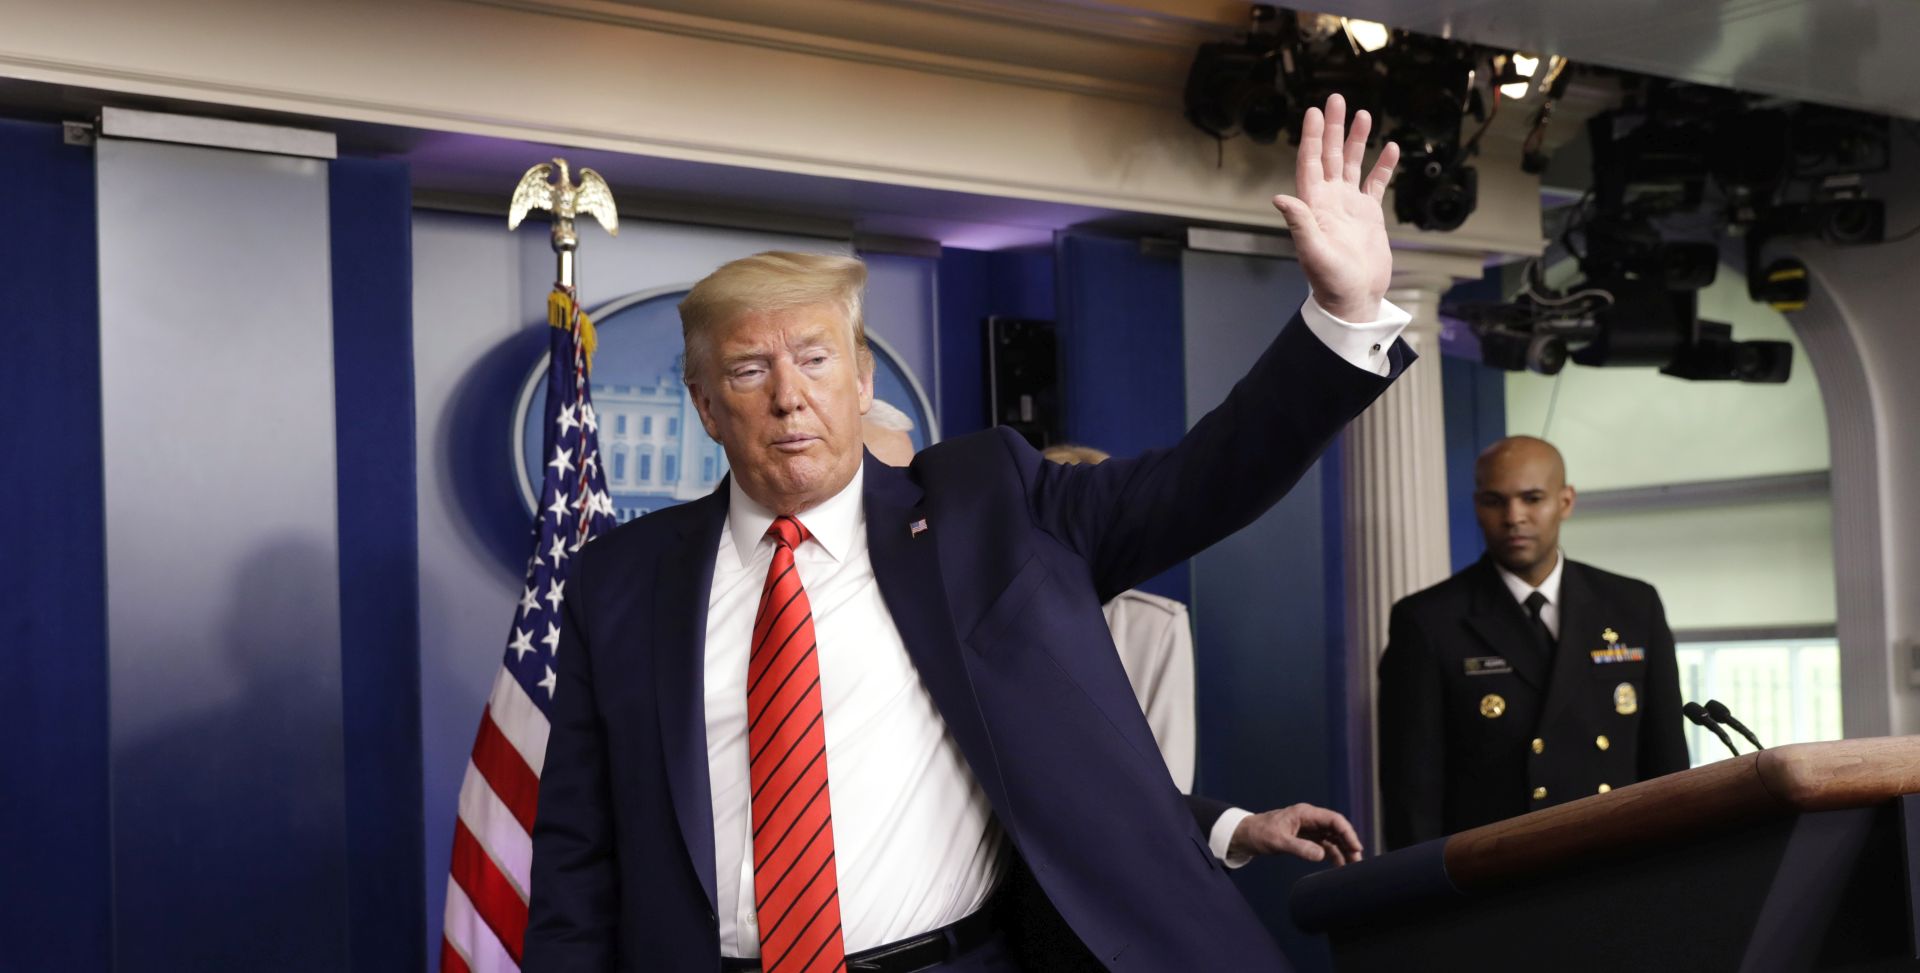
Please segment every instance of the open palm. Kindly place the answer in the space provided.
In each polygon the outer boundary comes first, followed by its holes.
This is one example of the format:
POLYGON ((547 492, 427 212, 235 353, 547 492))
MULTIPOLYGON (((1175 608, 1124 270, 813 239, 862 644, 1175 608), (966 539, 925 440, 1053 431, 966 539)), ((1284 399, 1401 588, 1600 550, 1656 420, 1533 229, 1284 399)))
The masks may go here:
POLYGON ((1325 110, 1308 108, 1297 153, 1295 196, 1279 195, 1272 201, 1289 223, 1299 261, 1320 306, 1339 319, 1356 322, 1374 321, 1391 276, 1392 256, 1386 231, 1382 201, 1400 154, 1398 144, 1388 143, 1362 181, 1363 163, 1372 120, 1366 111, 1357 112, 1347 132, 1344 97, 1336 93, 1328 98, 1325 110))

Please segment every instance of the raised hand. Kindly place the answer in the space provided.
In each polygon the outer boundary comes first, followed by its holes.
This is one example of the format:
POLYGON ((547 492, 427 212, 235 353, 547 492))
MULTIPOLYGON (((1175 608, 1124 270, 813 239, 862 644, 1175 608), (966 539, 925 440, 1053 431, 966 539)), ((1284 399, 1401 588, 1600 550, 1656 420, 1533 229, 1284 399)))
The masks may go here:
POLYGON ((1272 199, 1291 229, 1298 259, 1320 306, 1339 319, 1356 323, 1374 321, 1391 276, 1392 256, 1386 232, 1382 201, 1400 154, 1398 145, 1390 142, 1382 149, 1374 167, 1362 181, 1363 161, 1372 120, 1365 110, 1355 114, 1350 132, 1345 130, 1345 101, 1336 93, 1328 98, 1324 114, 1317 107, 1306 110, 1297 157, 1295 196, 1279 195, 1272 199))

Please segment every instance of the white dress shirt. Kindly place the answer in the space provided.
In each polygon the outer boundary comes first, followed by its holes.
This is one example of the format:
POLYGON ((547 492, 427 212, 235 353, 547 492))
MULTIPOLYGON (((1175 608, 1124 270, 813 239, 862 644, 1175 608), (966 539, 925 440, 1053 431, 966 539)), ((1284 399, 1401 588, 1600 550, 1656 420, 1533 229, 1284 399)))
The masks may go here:
POLYGON ((1541 619, 1554 638, 1558 640, 1560 628, 1560 600, 1562 576, 1565 560, 1562 553, 1556 549, 1555 555, 1556 561, 1554 568, 1537 588, 1532 586, 1502 566, 1496 565, 1499 575, 1509 591, 1525 611, 1527 599, 1537 590, 1545 596, 1546 601, 1541 610, 1541 619))
MULTIPOLYGON (((795 551, 795 565, 811 605, 817 642, 836 865, 845 947, 851 953, 907 938, 961 919, 982 906, 1000 881, 1003 837, 987 800, 926 691, 881 596, 869 555, 862 494, 863 470, 839 494, 797 517, 813 537, 795 551)), ((775 546, 765 535, 775 515, 746 496, 736 480, 731 480, 727 528, 721 535, 710 592, 704 674, 705 715, 715 844, 717 914, 722 954, 735 957, 759 956, 749 811, 746 681, 752 626, 775 546)))
POLYGON ((1352 323, 1339 319, 1323 309, 1311 295, 1301 308, 1301 315, 1306 325, 1320 340, 1339 356, 1359 368, 1383 376, 1389 374, 1391 362, 1388 353, 1395 340, 1411 320, 1411 314, 1382 299, 1378 319, 1370 323, 1352 323))
MULTIPOLYGON (((968 916, 987 901, 1004 871, 1004 838, 987 800, 920 679, 880 593, 867 547, 861 469, 840 493, 797 517, 813 537, 795 552, 796 567, 812 608, 816 633, 843 941, 851 953, 924 933, 968 916)), ((704 664, 705 717, 715 846, 717 918, 723 956, 755 957, 760 947, 753 886, 746 687, 752 625, 775 545, 764 536, 775 514, 751 499, 730 477, 728 521, 720 537, 710 590, 704 664)), ((1341 358, 1374 374, 1387 375, 1389 348, 1411 316, 1383 301, 1381 321, 1356 325, 1334 318, 1309 297, 1301 311, 1307 327, 1341 358)), ((1223 859, 1233 828, 1215 826, 1214 852, 1223 859)))

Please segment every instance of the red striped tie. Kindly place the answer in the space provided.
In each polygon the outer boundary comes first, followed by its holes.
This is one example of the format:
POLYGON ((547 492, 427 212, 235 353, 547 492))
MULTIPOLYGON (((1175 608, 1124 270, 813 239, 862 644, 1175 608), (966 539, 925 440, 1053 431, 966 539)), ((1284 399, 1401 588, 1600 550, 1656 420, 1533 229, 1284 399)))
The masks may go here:
POLYGON ((764 973, 830 973, 845 967, 816 644, 810 604, 795 567, 793 549, 811 536, 795 518, 783 515, 768 530, 776 546, 754 627, 748 677, 748 713, 755 886, 764 973))

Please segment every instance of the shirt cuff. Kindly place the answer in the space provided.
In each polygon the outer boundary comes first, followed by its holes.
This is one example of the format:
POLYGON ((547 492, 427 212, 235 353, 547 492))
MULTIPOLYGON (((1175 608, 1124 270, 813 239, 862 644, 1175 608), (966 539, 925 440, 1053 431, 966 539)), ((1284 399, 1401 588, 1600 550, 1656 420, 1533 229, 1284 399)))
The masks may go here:
POLYGON ((1301 316, 1308 327, 1331 351, 1354 366, 1377 375, 1385 376, 1391 371, 1391 361, 1388 353, 1396 339, 1411 320, 1411 315, 1390 302, 1382 299, 1379 319, 1365 323, 1347 322, 1331 315, 1310 295, 1301 308, 1301 316))
POLYGON ((1252 816, 1252 812, 1234 806, 1223 812, 1210 830, 1209 839, 1209 847, 1213 854, 1230 869, 1238 869, 1253 860, 1251 855, 1230 854, 1230 846, 1232 837, 1239 824, 1244 820, 1252 816))

